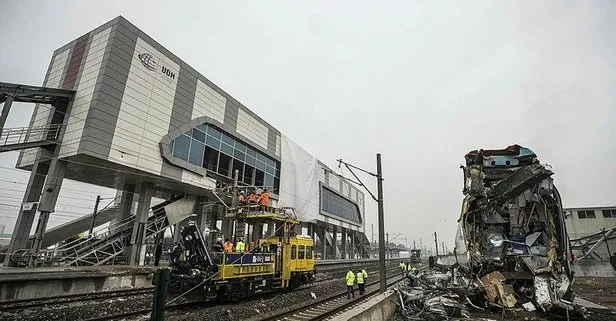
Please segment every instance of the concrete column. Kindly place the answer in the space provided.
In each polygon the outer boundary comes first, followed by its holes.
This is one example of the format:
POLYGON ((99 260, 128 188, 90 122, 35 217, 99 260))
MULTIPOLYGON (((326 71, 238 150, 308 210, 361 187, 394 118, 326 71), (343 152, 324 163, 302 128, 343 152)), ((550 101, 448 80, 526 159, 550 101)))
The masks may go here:
POLYGON ((355 258, 355 233, 354 231, 350 231, 351 245, 351 258, 355 258))
POLYGON ((142 265, 145 257, 145 248, 146 228, 153 190, 152 184, 143 182, 139 188, 139 197, 137 209, 131 239, 131 246, 129 260, 129 265, 135 265, 137 264, 142 265))
POLYGON ((274 223, 271 222, 267 224, 267 229, 266 236, 268 237, 273 235, 274 233, 274 223))
POLYGON ((130 216, 133 204, 134 199, 134 195, 136 191, 134 184, 124 184, 123 190, 121 192, 120 200, 119 204, 118 221, 121 221, 130 216))
POLYGON ((222 228, 221 228, 223 235, 224 235, 223 240, 227 238, 231 240, 232 240, 233 236, 233 230, 234 232, 233 225, 233 219, 229 218, 226 218, 226 209, 222 208, 222 228))
POLYGON ((337 233, 338 228, 335 224, 333 227, 332 242, 332 253, 333 259, 338 259, 338 255, 337 238, 337 233))
MULTIPOLYGON (((4 262, 5 266, 14 266, 15 264, 10 259, 10 254, 16 250, 29 248, 29 239, 30 233, 36 213, 37 206, 34 206, 27 210, 22 206, 19 212, 7 250, 7 254, 4 262)), ((22 204, 27 203, 33 203, 38 202, 42 191, 49 168, 49 159, 42 159, 43 149, 39 149, 37 153, 27 186, 23 197, 22 204)))
POLYGON ((258 224, 253 226, 252 240, 255 245, 257 244, 258 240, 262 237, 263 231, 263 226, 262 224, 258 224))
POLYGON ((326 234, 327 232, 325 227, 322 227, 322 229, 320 237, 322 249, 321 252, 321 258, 325 260, 325 259, 329 258, 327 256, 327 245, 326 234))
POLYGON ((342 258, 345 259, 347 258, 347 234, 346 229, 342 228, 341 236, 342 238, 342 258))
POLYGON ((50 214, 55 212, 55 206, 60 192, 66 169, 67 163, 65 160, 52 159, 42 192, 38 209, 40 213, 38 223, 36 227, 35 235, 33 243, 30 249, 30 253, 32 254, 29 264, 32 266, 35 262, 33 261, 34 255, 40 251, 42 240, 43 240, 50 214))
POLYGON ((2 134, 6 121, 7 118, 13 102, 15 98, 9 95, 6 98, 2 111, 0 115, 0 135, 2 134))

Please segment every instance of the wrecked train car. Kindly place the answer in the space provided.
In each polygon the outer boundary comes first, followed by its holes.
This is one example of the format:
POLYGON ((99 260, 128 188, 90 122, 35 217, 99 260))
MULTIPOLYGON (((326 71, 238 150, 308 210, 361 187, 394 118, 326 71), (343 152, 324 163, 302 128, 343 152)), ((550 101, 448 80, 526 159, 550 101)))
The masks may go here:
POLYGON ((556 307, 567 307, 573 298, 571 287, 573 277, 570 267, 571 252, 568 244, 561 199, 552 179, 553 171, 541 164, 533 150, 516 145, 500 150, 474 150, 465 155, 466 166, 462 166, 464 175, 464 197, 460 221, 468 259, 468 269, 483 289, 488 300, 506 307, 513 307, 524 301, 533 303, 538 309, 547 310, 556 307))

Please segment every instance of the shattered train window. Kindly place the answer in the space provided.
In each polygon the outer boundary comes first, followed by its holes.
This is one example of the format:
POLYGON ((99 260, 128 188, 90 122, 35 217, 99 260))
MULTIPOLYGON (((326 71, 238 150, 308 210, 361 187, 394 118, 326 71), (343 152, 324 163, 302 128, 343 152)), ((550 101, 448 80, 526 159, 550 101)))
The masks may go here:
POLYGON ((578 218, 581 219, 592 218, 596 218, 595 213, 594 211, 590 210, 584 210, 582 211, 578 211, 578 218))

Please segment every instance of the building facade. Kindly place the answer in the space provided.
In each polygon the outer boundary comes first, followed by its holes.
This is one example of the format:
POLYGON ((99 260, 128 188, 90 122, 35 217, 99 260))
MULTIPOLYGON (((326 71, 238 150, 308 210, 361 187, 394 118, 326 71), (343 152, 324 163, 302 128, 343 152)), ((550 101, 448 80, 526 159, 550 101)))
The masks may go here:
MULTIPOLYGON (((218 186, 232 184, 234 173, 238 172, 239 185, 268 188, 275 205, 295 207, 300 219, 315 226, 309 229, 311 234, 321 233, 319 239, 336 239, 337 233, 364 233, 364 194, 356 187, 342 179, 321 162, 264 120, 124 18, 118 17, 54 51, 43 86, 75 90, 75 96, 66 113, 56 156, 62 167, 63 178, 114 188, 124 192, 147 197, 183 193, 212 200, 211 190, 218 186)), ((32 171, 42 159, 40 149, 21 151, 16 167, 32 171)), ((44 126, 50 124, 55 114, 50 105, 36 105, 30 126, 44 126)))
MULTIPOLYGON (((575 240, 581 239, 596 235, 589 240, 599 240, 603 237, 602 232, 607 230, 608 234, 610 229, 616 229, 616 206, 609 206, 605 207, 596 207, 568 208, 564 209, 565 212, 567 232, 570 240, 573 240, 572 244, 575 246, 575 240)), ((598 258, 606 259, 616 251, 616 232, 611 235, 606 235, 608 239, 607 244, 603 243, 598 245, 594 252, 598 254, 598 258)), ((592 246, 592 243, 585 247, 587 251, 592 246)), ((579 251, 576 255, 581 255, 579 251)))

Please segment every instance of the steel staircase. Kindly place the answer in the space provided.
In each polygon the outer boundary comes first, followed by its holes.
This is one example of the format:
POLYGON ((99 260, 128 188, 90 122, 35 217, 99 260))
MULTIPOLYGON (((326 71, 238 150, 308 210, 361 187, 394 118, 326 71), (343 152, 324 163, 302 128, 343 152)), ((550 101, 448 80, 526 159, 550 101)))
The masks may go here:
MULTIPOLYGON (((38 265, 93 266, 107 264, 115 264, 124 263, 126 254, 125 251, 130 245, 131 238, 135 221, 135 216, 133 215, 123 220, 104 228, 95 231, 92 235, 71 241, 55 248, 41 251, 35 259, 38 265)), ((164 231, 169 225, 164 207, 183 198, 179 196, 166 201, 151 208, 145 228, 146 237, 150 237, 157 233, 164 231)), ((27 264, 29 256, 25 250, 20 250, 12 253, 12 259, 22 264, 27 264)))

